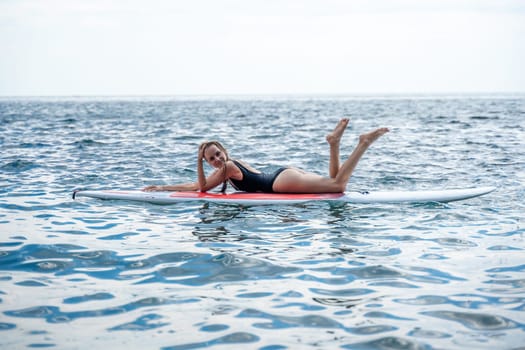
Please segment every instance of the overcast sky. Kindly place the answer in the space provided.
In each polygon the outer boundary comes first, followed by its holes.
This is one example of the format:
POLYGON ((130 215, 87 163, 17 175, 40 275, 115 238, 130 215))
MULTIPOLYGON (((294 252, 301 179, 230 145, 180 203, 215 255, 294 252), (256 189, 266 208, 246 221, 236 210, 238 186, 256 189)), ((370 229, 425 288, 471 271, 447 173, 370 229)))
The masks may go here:
POLYGON ((484 93, 525 92, 525 0, 185 0, 0 0, 0 96, 27 95, 172 95, 245 94, 331 94, 484 93))

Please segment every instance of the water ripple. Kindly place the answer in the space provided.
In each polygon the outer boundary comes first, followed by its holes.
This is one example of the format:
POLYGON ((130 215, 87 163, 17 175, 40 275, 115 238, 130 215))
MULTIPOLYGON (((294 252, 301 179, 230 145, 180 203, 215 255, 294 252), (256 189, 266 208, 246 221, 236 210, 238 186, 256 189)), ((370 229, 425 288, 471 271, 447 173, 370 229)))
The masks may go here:
POLYGON ((162 319, 163 317, 159 315, 155 314, 147 314, 140 317, 135 320, 135 321, 123 324, 113 327, 109 328, 108 331, 146 331, 158 328, 169 325, 169 323, 165 322, 152 322, 162 319))
POLYGON ((173 350, 194 349, 213 346, 218 345, 225 345, 242 344, 253 343, 259 341, 259 337, 253 334, 244 332, 238 332, 203 342, 178 345, 166 347, 161 348, 164 350, 173 350))
POLYGON ((126 280, 133 279, 142 284, 147 283, 178 283, 191 285, 259 279, 282 279, 285 275, 302 271, 295 267, 281 267, 262 260, 231 254, 210 255, 186 252, 163 254, 144 259, 126 261, 126 257, 119 257, 116 252, 108 251, 84 251, 82 247, 69 245, 26 245, 17 250, 0 252, 0 270, 33 272, 42 273, 53 273, 57 275, 67 275, 82 273, 92 277, 105 279, 126 280))
POLYGON ((0 99, 0 327, 3 348, 84 348, 86 344, 111 349, 133 342, 134 347, 175 349, 244 347, 265 350, 305 348, 394 349, 506 349, 525 343, 524 325, 525 299, 523 220, 525 210, 524 165, 525 106, 523 96, 451 97, 318 97, 271 98, 91 97, 0 99), (408 190, 495 186, 499 189, 486 196, 453 203, 381 204, 364 205, 315 203, 263 207, 190 203, 163 206, 141 203, 71 199, 72 189, 141 188, 147 185, 196 181, 196 148, 204 139, 219 139, 231 154, 266 172, 288 165, 327 175, 329 150, 324 137, 340 116, 351 116, 351 122, 340 145, 342 158, 351 153, 360 133, 384 125, 392 130, 369 149, 352 176, 347 190, 408 190))
POLYGON ((315 315, 293 316, 284 316, 266 313, 255 309, 245 309, 236 317, 245 318, 261 318, 269 321, 263 323, 257 322, 252 325, 257 328, 268 329, 273 330, 277 329, 296 328, 296 327, 309 328, 337 329, 341 329, 347 332, 357 334, 376 334, 391 331, 397 329, 396 327, 383 325, 356 327, 346 327, 342 324, 329 318, 315 315))
POLYGON ((343 348, 355 350, 363 350, 386 349, 399 349, 422 350, 430 350, 434 348, 428 344, 423 344, 415 341, 403 338, 397 337, 384 337, 376 340, 368 341, 369 342, 354 343, 343 346, 343 348))
POLYGON ((159 306, 173 304, 190 303, 197 302, 198 298, 184 299, 166 299, 154 297, 145 298, 126 304, 95 310, 69 311, 61 311, 60 307, 52 306, 36 306, 20 310, 13 310, 3 311, 6 316, 26 318, 41 318, 50 323, 62 323, 71 322, 82 318, 103 317, 117 315, 130 312, 142 308, 149 308, 155 306, 159 306))
POLYGON ((428 312, 422 312, 423 315, 439 318, 460 323, 467 328, 474 330, 490 331, 511 329, 519 327, 523 329, 525 325, 517 323, 504 317, 481 313, 470 313, 450 311, 430 311, 428 312))

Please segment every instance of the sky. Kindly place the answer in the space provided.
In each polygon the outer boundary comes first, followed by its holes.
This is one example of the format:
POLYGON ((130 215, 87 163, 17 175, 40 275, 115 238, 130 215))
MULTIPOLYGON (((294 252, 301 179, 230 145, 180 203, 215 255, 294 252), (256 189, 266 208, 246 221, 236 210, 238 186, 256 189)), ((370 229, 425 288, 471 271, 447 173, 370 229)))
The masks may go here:
POLYGON ((172 0, 0 0, 0 96, 164 95, 365 94, 525 93, 525 0, 172 0))

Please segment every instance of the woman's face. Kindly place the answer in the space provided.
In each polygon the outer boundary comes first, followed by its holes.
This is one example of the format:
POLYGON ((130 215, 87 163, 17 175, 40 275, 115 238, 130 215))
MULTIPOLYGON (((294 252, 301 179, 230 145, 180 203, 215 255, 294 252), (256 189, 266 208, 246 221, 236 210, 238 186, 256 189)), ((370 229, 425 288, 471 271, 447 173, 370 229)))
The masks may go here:
POLYGON ((220 168, 224 165, 227 160, 227 157, 224 151, 222 150, 214 144, 211 144, 210 146, 206 148, 204 152, 204 156, 206 160, 212 167, 216 168, 220 168))

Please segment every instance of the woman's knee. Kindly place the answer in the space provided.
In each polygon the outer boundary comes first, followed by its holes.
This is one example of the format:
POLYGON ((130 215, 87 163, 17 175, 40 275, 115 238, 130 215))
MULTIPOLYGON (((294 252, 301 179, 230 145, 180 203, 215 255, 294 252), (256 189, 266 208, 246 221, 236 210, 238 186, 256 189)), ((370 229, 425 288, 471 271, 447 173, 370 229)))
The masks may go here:
POLYGON ((344 192, 346 189, 346 184, 343 184, 336 181, 334 181, 332 186, 333 190, 332 192, 344 192))

